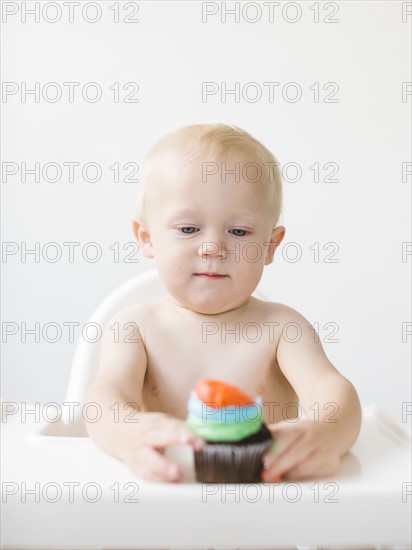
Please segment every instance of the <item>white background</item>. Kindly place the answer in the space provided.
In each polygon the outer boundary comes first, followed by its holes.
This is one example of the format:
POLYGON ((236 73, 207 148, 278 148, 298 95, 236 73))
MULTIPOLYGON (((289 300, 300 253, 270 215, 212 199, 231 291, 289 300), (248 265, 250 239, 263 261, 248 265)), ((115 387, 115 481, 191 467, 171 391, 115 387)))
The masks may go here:
MULTIPOLYGON (((319 23, 314 22, 313 2, 294 3, 301 11, 299 19, 292 2, 275 6, 271 23, 269 7, 259 3, 261 17, 256 23, 257 3, 241 3, 239 23, 232 14, 222 21, 224 4, 208 3, 219 12, 202 20, 203 2, 100 2, 101 18, 95 23, 87 22, 78 6, 70 24, 68 8, 61 3, 61 20, 51 24, 57 13, 51 2, 41 2, 40 23, 30 14, 24 23, 22 7, 33 8, 34 2, 3 2, 3 21, 5 5, 17 6, 18 12, 2 22, 3 82, 16 83, 18 94, 3 96, 3 162, 16 162, 20 172, 2 179, 2 241, 15 244, 19 252, 3 257, 2 321, 4 340, 4 323, 16 323, 19 331, 3 344, 2 399, 6 401, 63 402, 74 351, 63 322, 86 323, 91 312, 111 290, 134 275, 156 266, 137 253, 138 263, 125 263, 124 244, 132 242, 131 221, 139 183, 124 182, 124 163, 141 164, 148 148, 165 133, 194 122, 222 121, 240 126, 262 141, 284 165, 295 161, 303 171, 299 182, 284 181, 284 210, 280 221, 288 230, 273 264, 265 268, 261 286, 271 300, 289 304, 318 326, 326 352, 337 368, 355 384, 363 404, 377 403, 388 408, 401 420, 402 402, 410 402, 410 341, 402 342, 402 324, 411 322, 409 286, 411 256, 402 262, 402 243, 410 241, 410 176, 402 182, 402 163, 410 162, 411 94, 402 100, 402 82, 410 82, 410 21, 402 23, 402 2, 357 2, 319 3, 319 23), (41 328, 50 321, 63 325, 63 337, 58 343, 35 342, 32 334, 22 343, 22 322, 32 329, 37 321, 41 328), (21 182, 21 163, 31 168, 54 161, 65 170, 57 183, 35 182, 33 174, 21 182), (85 182, 78 167, 72 183, 62 162, 100 163, 103 177, 96 183, 85 182), (57 264, 21 254, 23 244, 32 249, 37 241, 41 252, 49 241, 58 243, 64 253, 57 264), (102 260, 91 264, 82 258, 81 247, 94 240, 102 247, 102 260), (83 100, 81 89, 91 81, 102 86, 102 99, 94 104, 83 100), (46 102, 41 93, 47 82, 58 82, 64 95, 57 103, 46 102), (301 100, 294 102, 283 98, 281 90, 292 81, 301 88, 301 100), (137 103, 124 103, 126 82, 138 83, 137 103), (338 164, 337 182, 322 182, 328 172, 322 168, 328 161, 338 164), (23 103, 21 92, 24 81, 29 89, 40 82, 40 102, 29 94, 23 103), (216 82, 220 93, 202 99, 202 82, 216 82), (337 263, 325 263, 327 242, 338 245, 337 263), (337 103, 323 102, 333 87, 323 88, 329 82, 338 84, 337 103), (239 103, 233 95, 221 96, 223 82, 231 89, 240 82, 239 103), (325 341, 331 330, 323 328, 327 322, 338 325, 335 344, 325 341), (79 242, 72 264, 63 242, 79 242), (263 90, 261 100, 253 102, 253 87, 243 88, 253 81, 263 90), (77 82, 73 104, 62 82, 77 82), (119 162, 122 180, 115 184, 110 166, 119 162), (279 82, 271 102, 265 82, 279 82), (120 84, 120 101, 116 103, 110 85, 120 84), (320 163, 320 182, 314 182, 313 163, 320 163), (320 243, 320 261, 314 262, 313 243, 320 243), (337 5, 336 23, 323 22, 337 5), (120 245, 120 262, 114 262, 113 243, 120 245), (288 261, 286 253, 292 258, 297 249, 302 253, 299 262, 288 261), (318 82, 320 99, 314 102, 313 84, 318 82), (128 13, 139 23, 123 22, 128 13), (119 8, 119 23, 114 22, 115 5, 119 8), (284 249, 292 241, 295 248, 284 249)), ((92 6, 84 13, 93 20, 97 11, 92 6)))

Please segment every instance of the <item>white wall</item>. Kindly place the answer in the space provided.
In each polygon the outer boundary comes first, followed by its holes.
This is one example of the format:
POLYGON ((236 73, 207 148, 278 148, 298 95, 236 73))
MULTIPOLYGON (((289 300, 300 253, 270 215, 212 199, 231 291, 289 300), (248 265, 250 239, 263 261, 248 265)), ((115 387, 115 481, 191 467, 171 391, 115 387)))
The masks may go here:
POLYGON ((285 208, 281 221, 288 230, 274 263, 265 270, 262 286, 272 300, 289 304, 319 326, 323 341, 332 330, 324 327, 327 322, 337 325, 336 343, 324 343, 327 354, 339 369, 356 384, 363 404, 380 403, 401 417, 402 403, 410 401, 410 341, 402 343, 402 324, 411 322, 409 287, 411 256, 402 262, 402 243, 410 241, 410 176, 402 178, 402 163, 410 163, 410 93, 402 98, 402 83, 410 81, 410 16, 402 20, 402 2, 366 2, 319 3, 320 22, 314 23, 313 2, 273 4, 273 22, 269 5, 242 2, 239 23, 232 14, 223 22, 224 4, 195 2, 100 2, 101 20, 91 24, 84 18, 95 19, 96 9, 86 1, 74 11, 74 21, 70 24, 68 8, 61 3, 61 19, 53 24, 45 20, 57 18, 55 3, 41 2, 40 22, 22 12, 33 7, 34 2, 3 2, 3 80, 15 94, 3 96, 3 222, 3 240, 17 254, 3 256, 3 349, 2 400, 34 402, 63 401, 74 351, 65 322, 84 323, 102 298, 121 282, 155 265, 137 253, 138 263, 125 263, 124 243, 132 242, 131 217, 139 183, 113 181, 113 163, 140 163, 152 142, 179 126, 200 121, 225 121, 245 128, 271 149, 283 165, 296 162, 303 172, 299 182, 284 181, 285 208), (64 334, 57 344, 30 336, 22 343, 23 322, 30 328, 36 323, 60 323, 64 334), (64 172, 59 182, 21 178, 21 163, 30 167, 56 162, 64 172), (64 253, 57 263, 21 256, 23 242, 31 249, 37 241, 42 251, 48 242, 57 242, 64 253), (96 184, 84 180, 78 167, 71 183, 64 162, 99 163, 103 175, 96 184), (100 245, 103 257, 96 263, 85 262, 79 249, 92 240, 100 245), (81 88, 92 81, 102 88, 102 100, 92 104, 82 99, 81 88), (124 83, 138 83, 137 103, 125 103, 124 83), (328 172, 322 168, 328 162, 338 165, 337 182, 322 182, 328 172), (39 103, 29 94, 23 103, 21 92, 24 81, 29 89, 40 83, 39 103), (337 243, 336 263, 325 263, 325 243, 337 243), (202 98, 202 82, 215 82, 220 93, 202 98), (63 97, 55 103, 48 102, 55 90, 44 86, 49 82, 59 83, 63 97), (242 90, 237 103, 233 95, 221 96, 222 87, 233 88, 238 81, 242 90), (282 97, 282 90, 294 97, 293 81, 302 93, 300 101, 292 102, 282 97), (323 101, 334 87, 324 88, 327 83, 336 83, 339 88, 333 104, 323 101), (64 82, 79 82, 72 104, 64 82), (72 264, 64 242, 79 242, 72 264), (119 243, 121 254, 118 264, 113 259, 112 243, 119 243), (115 103, 110 85, 120 84, 120 101, 115 103), (319 162, 321 182, 313 182, 313 164, 319 162), (272 99, 264 82, 278 82, 272 99), (336 5, 335 23, 322 22, 336 5), (320 245, 320 262, 314 262, 313 243, 320 245), (314 101, 313 83, 319 83, 320 101, 314 101), (303 254, 298 262, 286 261, 297 251, 303 254), (4 330, 14 326, 19 333, 6 337, 4 330), (139 20, 135 24, 122 22, 127 14, 139 20), (120 22, 115 23, 112 6, 118 6, 120 22), (263 91, 260 101, 252 102, 256 89, 263 91), (7 169, 18 173, 6 176, 7 169))

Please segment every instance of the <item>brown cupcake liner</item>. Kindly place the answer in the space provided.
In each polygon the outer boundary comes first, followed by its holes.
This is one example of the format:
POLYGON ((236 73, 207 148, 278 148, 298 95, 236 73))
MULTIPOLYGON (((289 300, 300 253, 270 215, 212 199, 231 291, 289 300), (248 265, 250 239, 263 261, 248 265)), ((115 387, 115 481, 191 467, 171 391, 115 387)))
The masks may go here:
POLYGON ((197 481, 205 483, 257 483, 262 482, 261 475, 263 468, 263 457, 272 446, 274 441, 267 427, 263 425, 259 433, 242 441, 230 443, 206 443, 202 449, 194 452, 194 456, 196 476, 197 481), (262 441, 255 441, 260 438, 262 441))

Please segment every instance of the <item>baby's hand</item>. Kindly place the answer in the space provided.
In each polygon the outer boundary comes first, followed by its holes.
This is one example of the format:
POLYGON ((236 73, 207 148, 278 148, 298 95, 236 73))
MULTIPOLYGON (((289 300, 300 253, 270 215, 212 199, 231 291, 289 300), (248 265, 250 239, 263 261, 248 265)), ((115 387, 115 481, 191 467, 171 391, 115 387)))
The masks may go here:
POLYGON ((278 482, 281 477, 285 479, 302 479, 312 477, 321 477, 336 474, 340 461, 340 456, 329 431, 321 424, 306 419, 295 423, 283 421, 267 426, 276 439, 275 447, 263 458, 264 468, 261 479, 265 482, 278 482))
POLYGON ((142 478, 153 481, 176 482, 180 481, 181 473, 177 464, 163 456, 166 446, 180 444, 188 444, 198 451, 202 448, 204 441, 195 435, 188 427, 184 421, 163 413, 152 413, 148 412, 143 415, 138 424, 122 425, 122 442, 119 446, 119 453, 120 457, 136 475, 142 478))

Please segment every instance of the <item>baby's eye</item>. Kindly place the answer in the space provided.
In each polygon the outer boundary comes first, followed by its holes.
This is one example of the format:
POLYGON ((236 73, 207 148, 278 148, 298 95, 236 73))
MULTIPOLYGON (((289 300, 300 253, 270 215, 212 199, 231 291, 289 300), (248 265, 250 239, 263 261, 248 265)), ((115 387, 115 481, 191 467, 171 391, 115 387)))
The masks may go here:
POLYGON ((192 234, 199 230, 198 229, 198 228, 193 227, 189 226, 185 226, 187 227, 183 227, 179 228, 182 233, 187 234, 192 234))
POLYGON ((244 236, 249 233, 249 232, 243 229, 236 228, 236 229, 231 230, 235 236, 239 236, 240 237, 244 236))

